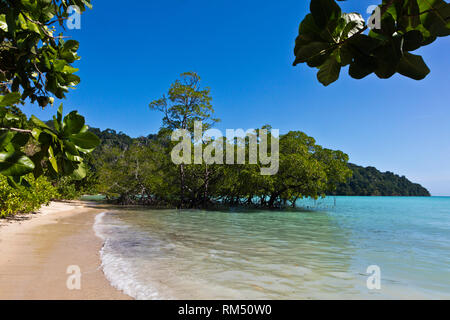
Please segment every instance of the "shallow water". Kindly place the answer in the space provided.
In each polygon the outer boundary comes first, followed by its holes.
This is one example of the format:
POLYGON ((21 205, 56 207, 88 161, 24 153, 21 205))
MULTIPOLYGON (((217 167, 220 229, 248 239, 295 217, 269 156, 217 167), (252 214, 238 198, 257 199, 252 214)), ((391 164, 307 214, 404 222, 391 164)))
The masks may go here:
POLYGON ((113 285, 138 299, 381 299, 425 298, 438 299, 450 299, 450 198, 441 197, 425 198, 337 197, 317 201, 304 200, 299 204, 316 210, 306 212, 278 211, 215 212, 197 211, 117 209, 98 215, 95 231, 106 240, 101 256, 106 275, 113 285), (368 290, 366 283, 368 278, 367 267, 375 264, 381 268, 381 290, 368 290))

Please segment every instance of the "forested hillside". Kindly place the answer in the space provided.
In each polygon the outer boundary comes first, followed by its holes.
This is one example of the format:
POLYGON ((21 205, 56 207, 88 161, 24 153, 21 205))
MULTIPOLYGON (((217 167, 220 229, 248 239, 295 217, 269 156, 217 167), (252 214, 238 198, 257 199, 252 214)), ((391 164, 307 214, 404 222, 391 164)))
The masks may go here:
POLYGON ((404 176, 400 176, 390 172, 381 172, 373 167, 363 167, 350 163, 349 168, 353 171, 353 175, 350 179, 348 183, 339 185, 334 195, 365 196, 430 196, 429 191, 420 185, 412 182, 404 176))

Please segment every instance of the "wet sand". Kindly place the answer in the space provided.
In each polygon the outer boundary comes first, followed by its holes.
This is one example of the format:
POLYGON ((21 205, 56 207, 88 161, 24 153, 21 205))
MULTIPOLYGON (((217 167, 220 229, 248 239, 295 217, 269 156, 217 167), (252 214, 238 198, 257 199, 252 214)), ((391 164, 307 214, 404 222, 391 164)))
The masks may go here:
POLYGON ((93 227, 95 216, 103 211, 92 204, 80 202, 54 202, 49 207, 45 207, 38 213, 34 215, 21 217, 12 221, 8 220, 0 221, 0 300, 125 300, 131 298, 112 287, 105 277, 100 267, 101 262, 99 252, 103 244, 102 240, 96 236, 93 227), (79 267, 81 272, 80 289, 70 290, 67 285, 70 276, 69 284, 76 287, 78 278, 73 273, 67 274, 69 266, 76 266, 75 270, 79 267))

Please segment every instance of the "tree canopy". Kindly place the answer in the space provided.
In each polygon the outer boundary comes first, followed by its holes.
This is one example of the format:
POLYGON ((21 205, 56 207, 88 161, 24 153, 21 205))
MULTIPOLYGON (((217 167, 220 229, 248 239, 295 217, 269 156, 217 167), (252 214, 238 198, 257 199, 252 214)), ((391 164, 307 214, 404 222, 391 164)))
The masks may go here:
MULTIPOLYGON (((305 197, 317 198, 334 191, 337 185, 346 181, 352 172, 347 168, 348 156, 342 152, 324 148, 316 144, 314 139, 299 131, 294 131, 278 137, 272 135, 270 125, 248 133, 247 138, 207 140, 204 134, 216 121, 209 89, 200 88, 200 76, 192 72, 182 74, 180 79, 173 83, 167 95, 151 103, 150 108, 163 112, 163 123, 158 135, 129 140, 127 136, 109 129, 103 132, 94 131, 102 138, 102 143, 93 157, 93 167, 98 173, 99 191, 126 204, 143 204, 166 207, 192 208, 218 206, 251 206, 272 208, 295 205, 297 199, 305 197), (212 155, 220 161, 209 164, 206 161, 175 164, 171 158, 171 153, 176 143, 170 138, 173 132, 180 129, 193 130, 195 121, 205 122, 201 131, 202 136, 198 141, 191 134, 188 140, 192 150, 199 148, 204 155, 214 143, 223 153, 212 155), (269 133, 269 139, 275 139, 279 145, 279 169, 276 175, 261 175, 262 169, 266 164, 260 157, 250 162, 250 151, 256 146, 256 150, 267 149, 269 155, 273 151, 272 146, 263 146, 264 142, 260 137, 262 131, 269 133), (228 163, 230 157, 237 161, 240 156, 234 153, 239 147, 243 152, 244 162, 235 161, 228 163)), ((195 159, 195 154, 190 154, 189 158, 195 159)))
MULTIPOLYGON (((179 79, 174 82, 169 89, 167 97, 165 95, 161 98, 150 103, 150 109, 159 111, 164 114, 162 132, 170 133, 176 130, 184 130, 193 133, 196 122, 202 122, 207 129, 220 120, 213 118, 214 109, 211 103, 210 88, 201 88, 201 78, 196 72, 187 72, 181 74, 179 79)), ((186 183, 185 163, 181 163, 179 166, 180 179, 179 183, 180 187, 180 202, 179 206, 183 208, 185 203, 186 183)), ((170 154, 170 149, 166 151, 170 154)), ((208 183, 205 184, 207 189, 208 183)))
POLYGON ((310 12, 301 23, 294 51, 295 57, 294 66, 301 63, 305 63, 310 67, 318 69, 317 79, 326 86, 338 80, 342 67, 349 66, 349 74, 352 78, 361 79, 373 73, 382 79, 390 78, 397 73, 416 80, 423 79, 431 72, 421 56, 411 53, 421 47, 429 45, 439 37, 444 37, 450 35, 450 5, 443 0, 383 0, 374 12, 367 25, 360 13, 344 13, 335 0, 310 0, 310 12))
POLYGON ((74 88, 81 80, 75 73, 79 69, 73 68, 73 63, 81 58, 76 54, 80 44, 74 40, 65 41, 62 33, 56 34, 58 30, 64 30, 64 23, 69 17, 68 8, 75 5, 82 12, 91 7, 90 0, 55 0, 51 1, 3 0, 0 4, 0 174, 5 175, 11 185, 29 185, 23 177, 30 172, 37 178, 45 172, 52 176, 71 176, 76 179, 81 179, 87 176, 83 159, 99 144, 98 138, 88 130, 84 118, 75 111, 63 118, 62 104, 54 118, 54 124, 51 128, 34 116, 28 120, 17 106, 28 100, 32 103, 36 103, 43 108, 53 103, 55 98, 62 99, 70 88, 74 88))
MULTIPOLYGON (((218 204, 235 206, 266 207, 288 206, 293 204, 297 198, 311 196, 332 195, 355 196, 430 196, 429 192, 423 187, 391 172, 383 173, 372 167, 365 168, 346 162, 346 156, 343 152, 330 150, 317 145, 314 139, 299 131, 293 131, 280 137, 280 170, 277 176, 269 177, 261 176, 258 165, 214 165, 209 167, 209 188, 207 195, 207 205, 218 204)), ((92 127, 91 131, 96 133, 101 138, 101 146, 94 151, 94 155, 90 161, 94 175, 98 178, 95 182, 97 191, 117 200, 123 204, 140 204, 164 207, 177 206, 179 199, 179 173, 176 166, 170 161, 167 135, 153 135, 133 139, 123 133, 118 133, 110 129, 103 131, 92 127)), ((186 169, 186 206, 203 206, 205 194, 205 165, 188 165, 186 169)))

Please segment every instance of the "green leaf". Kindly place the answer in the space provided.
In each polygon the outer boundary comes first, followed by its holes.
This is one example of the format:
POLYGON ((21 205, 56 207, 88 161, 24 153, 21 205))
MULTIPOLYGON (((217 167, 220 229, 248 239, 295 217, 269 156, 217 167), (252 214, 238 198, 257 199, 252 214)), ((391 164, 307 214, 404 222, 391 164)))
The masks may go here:
POLYGON ((450 4, 445 2, 444 0, 428 0, 424 1, 419 1, 419 6, 420 12, 426 12, 420 15, 421 22, 426 29, 434 36, 442 37, 450 35, 450 4))
POLYGON ((21 94, 17 92, 13 92, 15 93, 9 93, 3 96, 0 96, 0 107, 12 106, 19 103, 21 98, 21 94))
POLYGON ((353 58, 353 56, 351 52, 348 47, 349 46, 343 45, 338 51, 340 58, 340 60, 341 66, 345 66, 350 64, 352 62, 353 58))
POLYGON ((83 128, 85 124, 85 119, 83 116, 79 115, 77 111, 74 111, 70 113, 64 118, 64 130, 63 130, 65 135, 70 135, 79 133, 83 128))
POLYGON ((90 132, 85 132, 69 136, 69 140, 77 146, 83 149, 92 149, 96 147, 100 144, 100 141, 98 137, 94 134, 90 132))
MULTIPOLYGON (((406 30, 417 27, 420 23, 420 11, 419 7, 418 2, 417 0, 404 0, 403 8, 402 12, 402 16, 398 18, 401 28, 405 29, 406 30)), ((430 0, 425 0, 428 1, 430 0)))
POLYGON ((371 55, 375 49, 381 46, 383 42, 378 39, 371 37, 368 36, 364 34, 359 34, 352 37, 348 40, 350 47, 355 49, 354 51, 360 52, 361 53, 365 55, 371 55))
POLYGON ((365 23, 364 19, 360 14, 356 13, 344 13, 342 16, 342 20, 343 18, 345 22, 345 26, 343 29, 341 33, 340 38, 344 39, 348 38, 352 36, 363 29, 365 25, 365 23))
POLYGON ((421 47, 423 39, 424 39, 423 36, 421 32, 417 30, 413 30, 408 32, 404 35, 403 42, 403 51, 412 51, 416 50, 421 47))
POLYGON ((33 162, 26 156, 22 153, 18 152, 0 152, 0 174, 7 176, 21 176, 32 172, 35 167, 33 162))
POLYGON ((308 14, 300 24, 299 29, 299 36, 305 40, 303 41, 310 42, 315 40, 318 41, 323 41, 323 40, 320 36, 321 31, 322 31, 317 25, 312 15, 308 14))
POLYGON ((73 155, 78 156, 79 156, 79 153, 75 145, 69 141, 64 139, 63 144, 65 151, 73 155))
POLYGON ((67 175, 72 175, 74 171, 78 168, 78 164, 69 160, 63 159, 62 164, 64 175, 69 176, 67 175))
POLYGON ((15 133, 11 131, 7 131, 2 133, 2 131, 0 131, 0 151, 4 150, 9 143, 11 142, 15 135, 15 133))
POLYGON ((49 161, 52 166, 52 167, 57 174, 59 172, 58 167, 57 160, 56 160, 52 146, 49 146, 48 151, 49 157, 49 161))
POLYGON ((335 55, 331 55, 321 67, 317 75, 318 80, 325 86, 327 86, 332 83, 336 81, 339 77, 341 68, 341 66, 337 60, 335 55))
POLYGON ((319 28, 325 28, 331 20, 337 20, 341 15, 341 9, 334 0, 311 0, 310 9, 316 23, 319 28))
POLYGON ((41 176, 44 172, 42 165, 42 161, 44 158, 46 154, 47 151, 48 150, 44 149, 35 154, 36 155, 31 156, 31 159, 35 165, 33 172, 34 177, 37 178, 41 176))
POLYGON ((78 51, 79 47, 79 45, 78 41, 74 40, 69 40, 65 42, 63 48, 64 51, 70 51, 74 52, 78 51))
POLYGON ((37 128, 33 128, 32 131, 32 133, 31 133, 34 139, 38 141, 41 133, 43 131, 37 128))
POLYGON ((396 31, 396 21, 393 17, 392 15, 387 12, 386 12, 381 21, 381 29, 374 29, 372 30, 373 32, 388 36, 392 36, 396 31))
POLYGON ((326 54, 326 50, 331 48, 331 45, 329 43, 321 42, 312 42, 307 44, 306 44, 299 47, 296 53, 296 59, 294 62, 294 66, 298 64, 298 63, 302 63, 306 62, 312 58, 315 58, 319 56, 323 56, 326 54))
POLYGON ((19 132, 15 134, 13 139, 12 139, 11 143, 17 147, 17 149, 26 145, 30 138, 29 134, 27 133, 26 133, 19 132))
POLYGON ((349 70, 349 74, 352 78, 357 79, 361 79, 367 76, 372 73, 376 70, 377 66, 376 60, 372 57, 366 57, 358 56, 360 57, 356 57, 350 65, 349 70))
POLYGON ((39 119, 33 115, 32 115, 30 119, 31 122, 36 126, 40 128, 50 129, 46 124, 39 119))
POLYGON ((73 172, 71 176, 74 180, 81 180, 85 178, 87 173, 86 171, 86 167, 84 163, 80 163, 76 169, 73 172))
POLYGON ((57 111, 57 113, 56 117, 53 117, 54 121, 54 126, 57 132, 58 130, 58 132, 62 131, 63 124, 62 123, 63 108, 63 104, 61 103, 57 111))
POLYGON ((409 53, 405 53, 400 62, 397 69, 397 72, 407 77, 417 80, 421 80, 425 78, 430 72, 430 70, 420 55, 416 55, 409 53))
POLYGON ((23 177, 12 176, 8 176, 7 179, 8 184, 13 188, 17 189, 17 188, 21 187, 30 188, 31 186, 29 182, 23 177))

